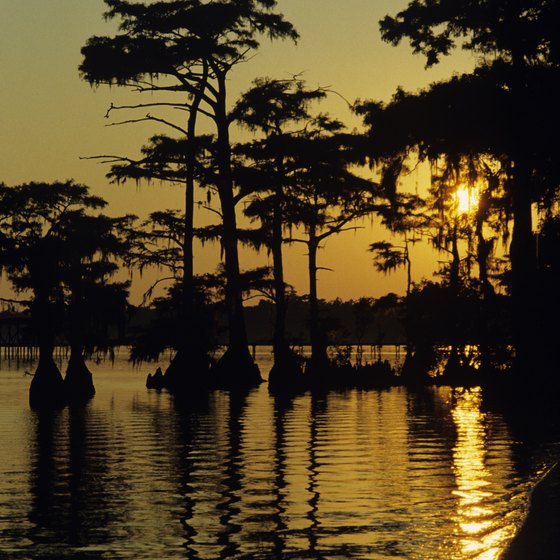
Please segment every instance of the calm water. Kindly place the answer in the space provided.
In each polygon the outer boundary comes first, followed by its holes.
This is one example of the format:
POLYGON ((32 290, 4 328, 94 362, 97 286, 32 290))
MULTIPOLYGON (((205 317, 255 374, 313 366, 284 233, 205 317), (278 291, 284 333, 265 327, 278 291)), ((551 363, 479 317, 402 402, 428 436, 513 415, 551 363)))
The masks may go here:
MULTIPOLYGON (((283 402, 270 397, 266 384, 242 396, 216 391, 189 407, 180 406, 164 392, 149 391, 144 387, 146 373, 156 366, 130 367, 123 348, 114 362, 91 363, 98 394, 86 407, 39 415, 28 408, 27 395, 30 379, 23 371, 32 367, 1 363, 0 377, 0 558, 5 559, 242 559, 412 559, 497 558, 523 517, 529 488, 558 455, 554 436, 534 441, 530 433, 509 422, 503 413, 487 409, 481 389, 430 388, 418 393, 403 389, 333 392, 319 397, 305 394, 283 402)), ((262 350, 257 356, 264 374, 270 369, 270 354, 262 350)))

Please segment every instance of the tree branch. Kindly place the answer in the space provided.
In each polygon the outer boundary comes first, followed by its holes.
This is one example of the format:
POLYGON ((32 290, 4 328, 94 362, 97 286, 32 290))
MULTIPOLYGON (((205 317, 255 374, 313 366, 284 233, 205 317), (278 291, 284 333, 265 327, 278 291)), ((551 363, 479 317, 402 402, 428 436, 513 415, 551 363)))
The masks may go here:
POLYGON ((135 119, 130 119, 109 124, 105 126, 118 126, 126 124, 131 124, 140 122, 151 121, 158 122, 166 125, 178 131, 183 135, 187 136, 187 131, 181 127, 170 122, 164 119, 154 117, 147 113, 146 117, 135 119))

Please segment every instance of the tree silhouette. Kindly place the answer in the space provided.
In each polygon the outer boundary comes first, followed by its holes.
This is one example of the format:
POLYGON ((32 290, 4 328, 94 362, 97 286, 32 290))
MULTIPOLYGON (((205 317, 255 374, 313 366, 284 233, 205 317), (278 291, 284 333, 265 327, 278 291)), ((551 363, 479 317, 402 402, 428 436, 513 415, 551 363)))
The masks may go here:
POLYGON ((108 176, 113 182, 122 183, 129 181, 161 181, 173 184, 185 184, 186 212, 179 217, 176 212, 150 214, 152 232, 146 229, 150 224, 145 222, 142 235, 144 240, 157 246, 157 236, 161 235, 163 241, 173 241, 175 254, 172 259, 173 265, 167 258, 171 254, 165 255, 158 249, 159 256, 144 254, 144 259, 136 263, 143 267, 150 263, 160 267, 163 263, 175 271, 174 279, 182 283, 181 292, 180 318, 175 326, 180 336, 174 337, 176 353, 165 373, 165 384, 173 391, 180 391, 191 385, 208 382, 207 375, 209 364, 208 356, 200 337, 205 338, 200 329, 202 323, 196 319, 200 310, 198 303, 199 297, 194 270, 193 245, 195 234, 194 222, 195 194, 195 182, 203 171, 203 164, 199 161, 205 148, 212 140, 209 136, 195 136, 193 116, 197 113, 190 111, 188 125, 188 136, 179 138, 162 135, 153 136, 142 149, 141 158, 135 159, 118 156, 97 156, 112 166, 108 176))
MULTIPOLYGON (((188 344, 195 345, 199 367, 198 372, 208 370, 210 363, 209 353, 212 348, 212 335, 210 327, 210 309, 207 304, 212 298, 211 292, 216 290, 218 280, 206 275, 202 277, 196 275, 187 283, 190 291, 185 293, 184 275, 192 271, 185 272, 185 245, 192 243, 185 239, 185 216, 176 210, 151 212, 148 218, 128 233, 131 246, 127 256, 127 263, 141 271, 148 267, 155 267, 163 272, 164 276, 159 277, 144 294, 143 305, 151 300, 156 287, 165 283, 169 285, 166 289, 167 297, 155 298, 154 303, 159 318, 153 328, 137 340, 132 350, 132 361, 146 360, 151 361, 157 359, 165 348, 171 348, 177 352, 161 380, 164 386, 174 392, 183 392, 187 387, 187 382, 192 390, 196 386, 207 387, 210 381, 207 375, 191 378, 185 376, 186 369, 179 367, 186 355, 185 350, 185 321, 190 322, 188 344), (189 305, 191 316, 184 316, 185 307, 182 300, 186 297, 193 299, 189 305), (179 352, 183 352, 183 357, 178 356, 179 352)), ((193 237, 197 232, 193 228, 193 237)))
POLYGON ((286 149, 293 137, 301 133, 312 120, 309 110, 310 104, 325 97, 325 92, 320 89, 309 90, 301 79, 295 77, 289 80, 276 80, 265 78, 255 80, 252 88, 245 92, 234 108, 232 114, 236 121, 259 135, 257 139, 243 145, 236 146, 236 152, 243 155, 248 165, 240 174, 239 181, 252 185, 248 190, 256 191, 245 211, 247 215, 258 218, 261 224, 262 241, 272 253, 275 312, 275 319, 273 341, 274 363, 268 378, 270 387, 293 387, 300 379, 301 370, 298 362, 289 347, 286 337, 286 319, 287 305, 283 258, 283 247, 287 216, 287 199, 290 195, 290 185, 293 180, 293 167, 286 149))
MULTIPOLYGON (((29 183, 13 187, 2 187, 0 193, 2 200, 0 208, 3 250, 1 254, 2 266, 16 291, 20 293, 31 292, 32 298, 29 305, 39 348, 39 360, 30 388, 30 404, 34 407, 60 406, 65 403, 68 397, 87 398, 94 392, 90 374, 83 362, 82 351, 86 343, 91 343, 91 310, 94 303, 88 300, 94 289, 100 290, 105 298, 108 292, 101 290, 105 278, 114 272, 114 264, 109 264, 108 255, 116 252, 112 230, 116 221, 102 216, 88 216, 86 212, 104 207, 106 203, 100 197, 89 195, 87 186, 68 181, 51 183, 29 183), (53 358, 55 335, 62 332, 66 304, 69 309, 69 334, 73 353, 69 382, 65 388, 62 376, 53 358)), ((123 285, 115 285, 110 288, 124 298, 123 285)))
MULTIPOLYGON (((261 381, 260 374, 249 353, 241 293, 234 188, 231 165, 231 148, 229 136, 230 119, 226 105, 227 81, 232 69, 249 58, 251 52, 259 46, 259 36, 266 35, 271 38, 297 38, 297 34, 290 23, 273 11, 276 5, 275 0, 238 0, 202 2, 198 0, 178 0, 171 2, 158 2, 148 5, 117 0, 105 0, 109 9, 105 17, 119 20, 122 33, 112 37, 92 37, 82 51, 84 58, 79 70, 84 78, 94 84, 104 83, 130 86, 140 92, 179 93, 179 102, 160 101, 141 104, 134 107, 177 108, 205 115, 215 124, 217 136, 217 185, 221 207, 227 285, 226 290, 229 330, 229 343, 227 351, 213 369, 213 375, 225 385, 252 384, 261 381)), ((165 118, 149 114, 137 120, 158 122, 169 126, 188 138, 188 131, 165 118)))
POLYGON ((394 17, 387 16, 380 23, 382 37, 394 45, 408 38, 414 51, 426 55, 427 66, 435 64, 458 44, 478 55, 478 66, 472 74, 454 77, 415 94, 398 91, 390 105, 373 104, 365 111, 378 136, 375 152, 393 156, 393 161, 402 161, 404 154, 415 148, 420 158, 434 161, 443 155, 455 159, 484 155, 501 165, 511 203, 513 230, 510 248, 512 293, 515 311, 515 342, 519 356, 526 356, 534 340, 534 309, 536 257, 531 214, 531 204, 558 186, 558 172, 553 165, 556 142, 554 135, 560 118, 550 89, 558 78, 558 40, 550 23, 558 14, 558 2, 531 2, 522 0, 513 4, 490 0, 479 3, 419 0, 411 3, 394 17))
POLYGON ((371 243, 369 250, 374 253, 374 265, 378 271, 386 274, 402 267, 406 267, 407 282, 406 295, 409 296, 412 286, 412 263, 410 255, 410 250, 413 245, 420 241, 428 224, 428 218, 423 207, 424 203, 421 198, 416 195, 404 194, 394 195, 392 202, 385 205, 378 205, 377 212, 383 219, 383 223, 393 235, 398 235, 403 242, 399 245, 385 241, 371 243))
POLYGON ((70 346, 70 356, 64 380, 68 398, 73 401, 82 401, 91 397, 95 392, 91 373, 85 364, 84 353, 90 354, 96 350, 104 350, 112 343, 110 329, 115 327, 122 331, 128 311, 128 298, 129 282, 117 282, 109 280, 119 269, 119 264, 126 258, 129 247, 126 232, 131 226, 132 216, 117 218, 101 215, 89 216, 80 208, 62 219, 58 228, 61 247, 59 273, 65 297, 66 336, 70 346))
POLYGON ((318 251, 330 236, 358 228, 353 222, 358 218, 369 214, 376 209, 376 199, 380 194, 378 185, 357 175, 352 168, 355 158, 355 138, 345 133, 341 123, 321 114, 299 135, 292 138, 289 148, 289 165, 292 169, 289 195, 286 202, 286 222, 300 228, 302 235, 296 230, 286 241, 293 243, 302 243, 306 245, 308 254, 309 296, 309 328, 311 348, 311 357, 306 369, 312 377, 328 366, 326 334, 320 322, 317 287, 317 273, 320 268, 317 261, 318 251))

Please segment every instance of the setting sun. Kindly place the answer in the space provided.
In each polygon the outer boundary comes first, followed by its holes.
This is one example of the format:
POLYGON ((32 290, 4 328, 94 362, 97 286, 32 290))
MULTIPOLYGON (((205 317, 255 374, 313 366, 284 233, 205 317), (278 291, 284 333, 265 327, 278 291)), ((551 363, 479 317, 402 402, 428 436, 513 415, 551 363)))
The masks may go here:
POLYGON ((478 203, 478 190, 476 187, 472 187, 460 185, 454 195, 458 213, 468 213, 474 210, 478 203))

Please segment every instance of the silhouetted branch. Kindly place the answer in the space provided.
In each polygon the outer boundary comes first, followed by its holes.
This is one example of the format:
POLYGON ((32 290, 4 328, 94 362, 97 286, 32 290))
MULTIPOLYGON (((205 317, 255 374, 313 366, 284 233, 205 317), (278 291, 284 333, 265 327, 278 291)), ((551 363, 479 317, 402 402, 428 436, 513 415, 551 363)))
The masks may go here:
POLYGON ((181 127, 170 122, 164 119, 154 117, 149 114, 144 117, 137 119, 130 119, 109 124, 105 126, 118 126, 126 124, 131 124, 140 122, 151 121, 158 122, 166 125, 180 132, 187 137, 187 131, 181 127))
POLYGON ((142 103, 134 105, 115 105, 111 102, 110 106, 105 115, 105 118, 109 118, 111 111, 116 110, 131 110, 144 108, 151 107, 168 107, 179 108, 183 109, 188 108, 189 104, 185 103, 158 102, 153 102, 151 103, 142 103))
POLYGON ((146 305, 147 301, 152 297, 154 289, 161 283, 167 281, 173 280, 175 281, 178 279, 175 277, 167 277, 159 279, 150 286, 143 295, 141 305, 140 304, 141 307, 146 305))
MULTIPOLYGON (((363 226, 358 226, 342 227, 345 225, 341 223, 340 227, 335 226, 330 228, 326 231, 319 235, 317 235, 317 241, 321 241, 333 234, 341 233, 341 232, 354 230, 363 229, 363 226)), ((347 221, 343 222, 346 223, 355 218, 352 218, 347 221)))

